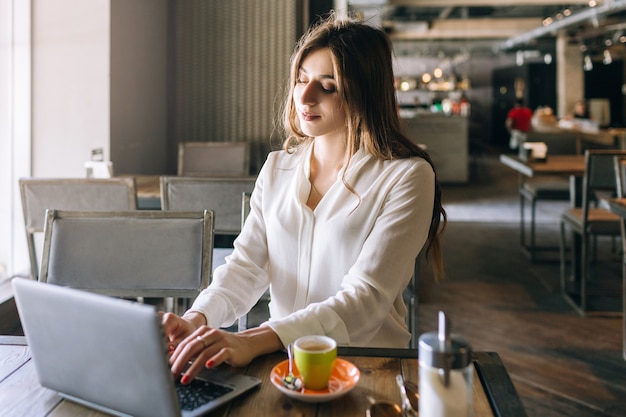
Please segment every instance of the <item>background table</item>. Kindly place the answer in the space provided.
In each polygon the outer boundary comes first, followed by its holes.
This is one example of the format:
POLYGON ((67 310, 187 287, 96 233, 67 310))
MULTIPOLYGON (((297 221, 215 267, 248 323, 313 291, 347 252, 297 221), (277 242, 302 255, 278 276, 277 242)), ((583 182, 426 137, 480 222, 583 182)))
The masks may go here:
POLYGON ((528 177, 532 177, 546 175, 571 176, 569 175, 582 176, 585 170, 585 161, 583 155, 556 155, 548 156, 545 161, 524 161, 517 156, 506 154, 500 154, 500 162, 509 167, 528 177))

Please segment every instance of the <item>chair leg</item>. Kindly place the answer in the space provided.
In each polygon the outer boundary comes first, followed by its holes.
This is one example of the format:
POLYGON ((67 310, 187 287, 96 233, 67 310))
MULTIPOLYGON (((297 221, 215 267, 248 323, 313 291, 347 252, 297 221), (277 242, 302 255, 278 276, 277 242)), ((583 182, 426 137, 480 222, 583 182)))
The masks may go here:
POLYGON ((530 241, 529 248, 530 258, 531 262, 535 260, 535 250, 536 248, 535 243, 536 239, 535 235, 536 207, 536 199, 531 199, 531 208, 530 231, 530 241))
POLYGON ((524 195, 520 193, 520 244, 522 248, 526 248, 525 233, 525 199, 524 195))
POLYGON ((623 357, 626 361, 626 254, 623 254, 622 277, 623 282, 622 283, 622 294, 623 310, 622 314, 623 314, 622 318, 623 322, 623 332, 622 330, 623 340, 622 342, 623 346, 623 357))
POLYGON ((560 245, 559 249, 560 255, 560 272, 561 290, 564 296, 567 292, 566 287, 566 262, 565 258, 566 254, 566 247, 565 249, 566 241, 566 230, 565 223, 561 220, 560 227, 560 245))
POLYGON ((589 269, 590 265, 589 238, 588 236, 582 236, 581 239, 580 266, 580 309, 579 314, 585 317, 587 309, 587 276, 589 269))
POLYGON ((34 280, 38 280, 39 275, 38 270, 38 263, 36 251, 35 247, 35 243, 33 234, 28 233, 27 236, 27 242, 30 262, 31 272, 31 278, 34 280))
POLYGON ((409 328, 411 335, 410 348, 414 349, 418 349, 419 327, 419 289, 420 263, 421 255, 418 255, 415 262, 413 275, 411 281, 411 293, 409 301, 409 328))
POLYGON ((587 307, 586 292, 586 282, 585 275, 588 269, 585 264, 588 260, 585 239, 581 239, 579 256, 576 256, 578 243, 577 234, 572 231, 572 242, 570 242, 571 262, 570 260, 571 267, 570 268, 574 278, 574 283, 578 278, 580 286, 580 300, 577 302, 573 296, 569 292, 567 286, 568 280, 566 264, 566 226, 562 220, 560 227, 560 275, 561 291, 562 295, 565 299, 579 315, 584 316, 587 307), (581 260, 579 264, 578 258, 581 260))

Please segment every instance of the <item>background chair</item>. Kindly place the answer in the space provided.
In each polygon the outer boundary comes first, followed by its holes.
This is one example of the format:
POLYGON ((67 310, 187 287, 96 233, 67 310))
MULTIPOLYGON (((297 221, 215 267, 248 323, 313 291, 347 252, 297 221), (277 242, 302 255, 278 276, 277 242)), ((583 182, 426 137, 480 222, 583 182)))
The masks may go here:
MULTIPOLYGON (((46 216, 44 243, 40 281, 67 286, 118 297, 185 298, 187 302, 195 297, 209 284, 212 258, 213 230, 213 213, 209 211, 179 212, 150 211, 96 212, 48 210, 46 216)), ((171 310, 178 311, 178 302, 174 302, 171 310)))
POLYGON ((250 144, 247 142, 184 142, 179 143, 178 154, 178 168, 177 172, 178 176, 210 176, 243 177, 250 175, 250 144))
POLYGON ((215 234, 234 237, 239 234, 242 224, 242 193, 252 193, 256 179, 255 177, 232 178, 207 178, 171 177, 163 176, 161 180, 161 206, 163 210, 212 210, 215 214, 215 234))
MULTIPOLYGON (((225 258, 232 253, 232 241, 239 234, 250 210, 250 197, 253 190, 256 178, 252 177, 238 178, 213 178, 167 177, 163 176, 161 180, 161 205, 163 210, 212 210, 215 215, 215 230, 216 240, 213 251, 213 270, 218 266, 225 263, 225 258)), ((238 319, 238 331, 248 328, 248 314, 238 319)))
POLYGON ((616 175, 614 167, 614 157, 626 155, 626 151, 620 150, 585 150, 585 173, 583 178, 582 201, 582 206, 569 208, 561 217, 560 234, 560 254, 561 290, 564 297, 580 315, 586 315, 588 310, 588 286, 590 263, 590 253, 591 239, 600 236, 611 236, 615 237, 621 235, 620 224, 620 217, 606 209, 594 206, 596 192, 616 194, 616 175), (572 232, 571 253, 571 269, 573 285, 578 287, 574 292, 570 291, 566 268, 566 233, 568 229, 572 232))
POLYGON ((38 278, 38 253, 35 242, 35 236, 43 232, 46 209, 108 211, 114 211, 135 210, 137 205, 136 198, 135 181, 131 178, 93 179, 79 178, 53 179, 21 178, 19 182, 28 248, 30 257, 31 275, 34 280, 38 278))

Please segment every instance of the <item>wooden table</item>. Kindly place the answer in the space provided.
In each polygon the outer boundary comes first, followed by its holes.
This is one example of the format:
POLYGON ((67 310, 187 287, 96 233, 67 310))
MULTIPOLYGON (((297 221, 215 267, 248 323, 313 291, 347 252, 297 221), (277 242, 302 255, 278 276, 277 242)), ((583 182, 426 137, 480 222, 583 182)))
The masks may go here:
POLYGON ((136 190, 138 198, 154 198, 159 199, 161 198, 160 181, 160 175, 134 175, 135 180, 136 190))
POLYGON ((145 210, 161 210, 161 204, 160 175, 123 175, 123 177, 129 177, 134 178, 137 198, 137 208, 145 210))
POLYGON ((517 156, 506 154, 500 154, 500 162, 527 177, 533 177, 549 175, 550 176, 560 176, 567 177, 571 176, 582 177, 585 171, 585 161, 583 155, 549 155, 545 161, 524 161, 517 156))
POLYGON ((160 175, 134 175, 137 197, 137 203, 138 209, 153 210, 161 210, 161 204, 160 175))
MULTIPOLYGON (((618 215, 624 219, 626 219, 626 198, 613 198, 609 199, 601 199, 601 205, 607 208, 612 212, 618 215)), ((622 298, 623 310, 622 314, 623 322, 623 357, 626 361, 626 269, 624 269, 622 288, 622 298)), ((623 255, 623 269, 626 268, 626 252, 623 255)))
MULTIPOLYGON (((305 403, 287 397, 274 387, 269 380, 270 371, 277 364, 287 358, 285 353, 276 353, 257 358, 241 372, 263 379, 260 387, 210 413, 211 416, 233 417, 266 416, 320 416, 363 417, 369 405, 368 395, 380 400, 400 401, 400 394, 394 379, 397 374, 402 373, 408 381, 417 382, 418 367, 415 350, 405 349, 384 349, 340 348, 339 355, 357 365, 361 372, 361 378, 357 386, 343 397, 324 403, 305 403)), ((30 359, 30 352, 22 336, 0 336, 0 414, 7 416, 51 417, 76 416, 100 417, 106 415, 64 399, 54 392, 39 385, 33 363, 30 359)), ((526 412, 497 353, 475 352, 474 357, 474 384, 473 405, 475 417, 491 416, 502 417, 526 417, 526 412)))

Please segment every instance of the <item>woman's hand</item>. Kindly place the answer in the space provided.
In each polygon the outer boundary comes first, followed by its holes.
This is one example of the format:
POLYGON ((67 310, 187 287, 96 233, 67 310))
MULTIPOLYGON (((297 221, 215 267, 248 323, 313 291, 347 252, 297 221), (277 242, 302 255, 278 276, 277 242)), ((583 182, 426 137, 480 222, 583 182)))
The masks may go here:
POLYGON ((246 365, 259 355, 276 351, 284 347, 275 332, 269 327, 260 327, 246 330, 239 333, 234 333, 218 329, 213 329, 205 325, 197 326, 193 321, 186 318, 182 318, 170 313, 164 313, 163 318, 163 324, 171 345, 174 349, 170 357, 171 372, 176 376, 181 375, 181 383, 186 384, 192 381, 204 366, 211 368, 224 363, 237 367, 246 365), (187 367, 191 360, 191 365, 187 367))
POLYGON ((162 323, 166 337, 168 338, 170 352, 174 350, 179 344, 199 327, 204 324, 206 324, 206 320, 202 314, 194 312, 191 312, 182 317, 172 313, 161 313, 162 319, 162 323))

